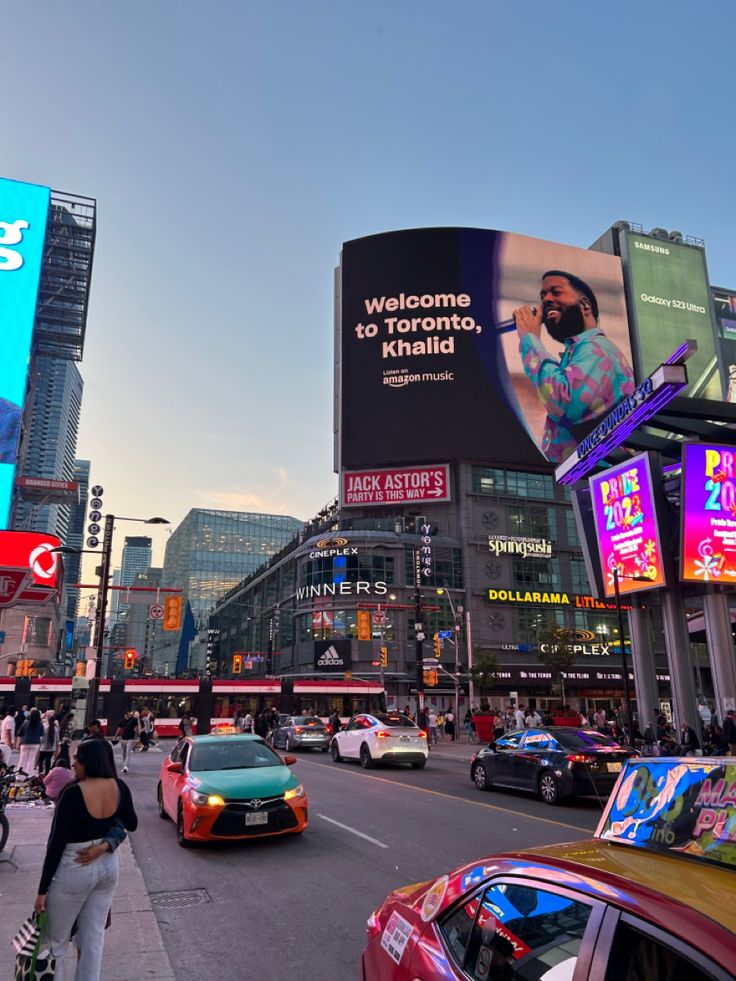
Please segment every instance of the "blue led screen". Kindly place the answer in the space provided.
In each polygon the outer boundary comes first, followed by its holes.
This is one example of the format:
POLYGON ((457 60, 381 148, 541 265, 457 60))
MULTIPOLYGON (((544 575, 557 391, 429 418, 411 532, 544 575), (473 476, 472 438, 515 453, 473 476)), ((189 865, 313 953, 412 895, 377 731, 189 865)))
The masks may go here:
POLYGON ((25 395, 29 360, 50 198, 50 188, 0 178, 0 367, 0 508, 0 530, 7 527, 14 478, 23 403, 25 395))

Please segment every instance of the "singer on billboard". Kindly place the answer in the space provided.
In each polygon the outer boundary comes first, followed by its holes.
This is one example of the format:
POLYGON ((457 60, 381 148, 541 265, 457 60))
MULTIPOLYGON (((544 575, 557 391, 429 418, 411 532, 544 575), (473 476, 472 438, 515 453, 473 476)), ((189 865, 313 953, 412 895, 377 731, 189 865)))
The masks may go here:
POLYGON ((520 341, 520 352, 525 373, 536 388, 540 400, 547 411, 542 449, 549 461, 559 462, 566 458, 595 422, 635 389, 633 371, 622 352, 600 329, 598 302, 592 289, 578 276, 559 270, 551 270, 543 274, 540 293, 541 307, 522 306, 513 312, 520 341), (541 335, 542 324, 553 340, 565 346, 559 359, 545 348, 541 335))
POLYGON ((16 462, 17 447, 20 428, 21 410, 19 406, 3 398, 0 398, 0 463, 12 464, 16 462))

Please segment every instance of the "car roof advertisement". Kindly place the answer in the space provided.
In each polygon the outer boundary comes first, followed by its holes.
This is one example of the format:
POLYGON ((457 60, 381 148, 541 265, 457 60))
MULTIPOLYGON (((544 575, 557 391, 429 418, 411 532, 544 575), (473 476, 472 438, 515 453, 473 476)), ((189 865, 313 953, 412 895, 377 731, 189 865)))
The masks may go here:
POLYGON ((683 759, 637 759, 628 761, 611 796, 595 837, 623 843, 652 851, 681 855, 704 862, 736 868, 736 764, 726 759, 693 758, 683 759))
POLYGON ((336 329, 336 408, 338 469, 474 460, 541 466, 564 459, 604 415, 635 388, 621 260, 607 254, 499 231, 467 228, 424 228, 385 233, 344 243, 337 280, 336 329))

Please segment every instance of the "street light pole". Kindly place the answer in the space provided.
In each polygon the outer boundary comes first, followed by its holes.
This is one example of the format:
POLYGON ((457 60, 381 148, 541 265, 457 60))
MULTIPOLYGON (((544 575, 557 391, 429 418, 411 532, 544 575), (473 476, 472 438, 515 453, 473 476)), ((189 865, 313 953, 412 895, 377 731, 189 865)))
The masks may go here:
POLYGON ((454 667, 454 681, 455 693, 454 708, 455 722, 453 739, 457 739, 459 720, 460 670, 459 657, 460 624, 463 613, 463 608, 460 603, 456 612, 448 586, 445 585, 442 589, 437 590, 438 595, 446 595, 450 606, 453 619, 454 667))
POLYGON ((425 728, 425 713, 424 709, 425 701, 423 655, 423 645, 425 637, 422 620, 421 569, 421 556, 419 548, 415 548, 414 552, 415 572, 415 643, 417 702, 418 703, 417 724, 420 728, 425 728))
POLYGON ((613 573, 615 597, 619 627, 619 632, 621 651, 625 703, 628 731, 628 736, 627 741, 629 745, 633 745, 633 716, 625 645, 623 615, 619 584, 619 575, 617 567, 614 566, 613 573))

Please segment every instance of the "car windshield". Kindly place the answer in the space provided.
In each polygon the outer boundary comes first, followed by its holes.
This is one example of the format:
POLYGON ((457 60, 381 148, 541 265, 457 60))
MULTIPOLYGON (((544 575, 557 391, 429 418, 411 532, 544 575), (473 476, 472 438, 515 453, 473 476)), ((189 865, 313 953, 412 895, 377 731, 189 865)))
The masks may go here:
POLYGON ((414 722, 405 715, 401 713, 379 713, 374 716, 381 725, 391 727, 404 727, 417 728, 414 722))
POLYGON ((555 731, 555 737, 559 744, 567 749, 585 749, 608 748, 618 748, 620 745, 609 737, 595 731, 571 730, 569 731, 555 731))
POLYGON ((277 766, 283 765, 282 759, 263 742, 259 740, 223 740, 222 743, 210 743, 195 745, 190 760, 190 771, 209 771, 277 766))
POLYGON ((323 724, 320 718, 313 716, 301 716, 293 718, 294 725, 311 726, 322 726, 323 724))

